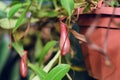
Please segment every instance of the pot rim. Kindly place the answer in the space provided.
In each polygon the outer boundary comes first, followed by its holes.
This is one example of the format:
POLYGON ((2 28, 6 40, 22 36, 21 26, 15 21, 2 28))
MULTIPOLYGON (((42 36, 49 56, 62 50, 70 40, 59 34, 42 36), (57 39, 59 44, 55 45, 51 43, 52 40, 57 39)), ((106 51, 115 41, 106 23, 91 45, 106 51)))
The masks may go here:
POLYGON ((95 7, 91 7, 91 11, 86 13, 83 13, 84 8, 78 8, 78 10, 77 9, 75 10, 75 14, 79 14, 80 16, 81 14, 103 14, 104 15, 105 14, 105 15, 113 15, 113 13, 114 13, 114 15, 116 15, 116 16, 120 16, 120 7, 101 7, 101 8, 95 8, 95 7), (114 12, 113 12, 114 11, 114 12))

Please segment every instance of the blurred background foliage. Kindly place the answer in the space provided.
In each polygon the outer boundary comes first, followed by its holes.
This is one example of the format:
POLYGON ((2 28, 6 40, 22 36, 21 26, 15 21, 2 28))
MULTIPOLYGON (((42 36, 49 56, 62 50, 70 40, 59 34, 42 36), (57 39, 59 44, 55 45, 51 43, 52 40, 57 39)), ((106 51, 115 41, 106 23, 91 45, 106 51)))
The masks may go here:
MULTIPOLYGON (((32 67, 30 64, 33 64, 37 65, 39 64, 41 68, 49 63, 49 61, 53 61, 55 60, 51 60, 56 56, 56 54, 59 50, 59 38, 60 34, 59 27, 59 22, 58 18, 62 15, 66 15, 67 16, 71 15, 71 13, 69 13, 61 7, 60 0, 33 0, 33 2, 30 8, 29 9, 29 13, 27 13, 27 17, 26 15, 22 15, 23 21, 20 20, 17 27, 22 26, 19 28, 14 28, 19 17, 21 17, 20 13, 24 12, 28 12, 26 11, 26 6, 28 6, 31 0, 0 0, 0 80, 40 80, 38 79, 32 78, 35 77, 37 73, 36 67, 32 67), (14 43, 15 40, 20 42, 21 43, 23 48, 28 51, 28 58, 30 63, 28 66, 29 66, 27 78, 22 78, 20 75, 19 69, 19 65, 20 57, 22 54, 20 51, 22 50, 21 46, 16 47, 16 43, 14 43), (12 12, 11 13, 9 12, 11 8, 15 10, 14 5, 17 5, 16 10, 19 9, 16 13, 12 12), (14 46, 11 49, 11 41, 13 41, 12 45, 14 46), (27 32, 28 25, 30 25, 30 26, 27 32), (12 32, 15 33, 11 37, 12 32), (39 2, 43 1, 43 3, 42 4, 39 2), (29 15, 30 14, 33 16, 29 17, 29 15)), ((65 63, 71 65, 71 69, 70 69, 69 73, 72 79, 73 80, 95 80, 89 76, 85 67, 80 46, 78 41, 71 33, 70 35, 71 49, 69 53, 64 57, 62 57, 62 63, 65 63)), ((84 0, 75 0, 76 3, 80 2, 78 3, 80 4, 76 4, 75 7, 81 6, 85 6, 82 4, 87 4, 82 1, 84 0)), ((71 27, 78 32, 79 32, 79 27, 76 23, 71 27)), ((52 63, 48 66, 51 67, 57 65, 57 61, 55 61, 52 65, 52 63)), ((68 80, 67 76, 66 76, 62 79, 64 80, 68 80)))

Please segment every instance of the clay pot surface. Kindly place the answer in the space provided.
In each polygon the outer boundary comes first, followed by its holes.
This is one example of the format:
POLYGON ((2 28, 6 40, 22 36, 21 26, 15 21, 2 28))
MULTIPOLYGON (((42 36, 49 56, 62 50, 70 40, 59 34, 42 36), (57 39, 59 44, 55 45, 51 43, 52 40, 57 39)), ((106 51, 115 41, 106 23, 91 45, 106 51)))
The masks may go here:
MULTIPOLYGON (((108 52, 108 56, 110 60, 111 64, 111 66, 106 66, 105 61, 104 63, 104 58, 99 52, 94 50, 89 47, 88 47, 87 43, 83 43, 81 44, 84 58, 86 67, 88 70, 89 74, 98 80, 120 80, 120 59, 120 28, 115 24, 119 24, 120 22, 120 8, 116 8, 114 14, 113 21, 110 26, 108 40, 107 50, 108 52)), ((103 7, 99 9, 97 9, 89 13, 82 14, 82 8, 81 10, 79 18, 78 23, 80 27, 80 32, 81 34, 85 34, 87 29, 88 29, 90 25, 94 22, 96 14, 102 14, 102 16, 100 17, 98 22, 96 26, 98 26, 97 27, 91 35, 90 37, 93 42, 99 46, 103 47, 106 33, 107 29, 110 19, 111 16, 113 12, 113 8, 109 7, 103 7)))
POLYGON ((79 14, 77 13, 81 14, 100 14, 113 15, 113 10, 115 9, 114 15, 119 16, 120 16, 120 8, 118 7, 115 8, 111 7, 106 7, 96 8, 92 7, 90 12, 84 13, 83 13, 83 9, 85 8, 79 8, 79 10, 75 10, 77 11, 74 13, 79 14), (78 11, 79 11, 79 12, 78 13, 78 11))

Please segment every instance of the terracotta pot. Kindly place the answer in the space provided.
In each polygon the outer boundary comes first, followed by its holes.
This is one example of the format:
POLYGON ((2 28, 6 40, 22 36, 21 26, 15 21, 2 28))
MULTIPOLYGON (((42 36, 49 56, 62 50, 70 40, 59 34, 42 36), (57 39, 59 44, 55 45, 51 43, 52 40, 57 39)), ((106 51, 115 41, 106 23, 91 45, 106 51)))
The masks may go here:
POLYGON ((111 7, 102 7, 102 8, 94 10, 92 12, 85 14, 82 13, 83 8, 82 10, 81 8, 79 14, 80 14, 79 18, 78 23, 80 27, 80 33, 85 34, 87 29, 88 29, 90 25, 94 22, 97 13, 98 14, 102 14, 102 15, 99 19, 99 21, 96 26, 98 26, 97 27, 91 35, 90 37, 93 42, 99 46, 103 47, 105 37, 107 29, 110 19, 111 16, 114 15, 113 20, 114 22, 111 23, 109 31, 108 40, 107 50, 108 52, 108 56, 110 60, 111 64, 109 67, 105 64, 103 55, 102 55, 97 51, 94 50, 89 47, 88 47, 87 43, 83 43, 81 44, 84 58, 86 67, 87 67, 88 71, 90 75, 98 80, 120 80, 120 28, 115 24, 113 23, 120 23, 120 8, 115 8, 115 11, 113 15, 113 8, 111 7))

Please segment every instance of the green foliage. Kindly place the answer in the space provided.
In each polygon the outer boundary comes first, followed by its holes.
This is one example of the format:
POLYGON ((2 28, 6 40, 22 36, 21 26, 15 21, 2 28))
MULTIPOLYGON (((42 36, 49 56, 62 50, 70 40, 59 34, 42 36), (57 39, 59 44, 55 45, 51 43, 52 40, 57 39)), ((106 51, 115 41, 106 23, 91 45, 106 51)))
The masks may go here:
POLYGON ((10 40, 9 39, 7 34, 4 34, 6 35, 2 35, 4 36, 0 38, 0 75, 2 71, 8 58, 10 54, 8 53, 10 52, 9 45, 10 40))
POLYGON ((60 51, 57 52, 57 53, 49 62, 44 68, 43 70, 46 72, 50 72, 49 71, 54 65, 57 61, 57 59, 58 59, 60 55, 60 51))
POLYGON ((46 17, 56 17, 57 16, 57 12, 53 11, 48 11, 50 12, 42 10, 38 13, 38 15, 40 18, 43 17, 41 18, 46 17))
POLYGON ((6 6, 6 4, 1 1, 0 2, 0 10, 5 10, 6 6))
POLYGON ((43 60, 45 56, 51 48, 55 46, 56 45, 56 41, 51 41, 47 43, 42 50, 42 51, 39 56, 39 64, 42 64, 43 62, 43 60))
POLYGON ((90 11, 90 4, 86 4, 88 5, 84 8, 83 13, 86 13, 90 11))
POLYGON ((12 67, 9 80, 19 80, 20 79, 19 66, 19 61, 15 61, 15 63, 16 64, 12 65, 12 67))
POLYGON ((37 80, 51 80, 49 79, 54 80, 60 80, 65 76, 68 71, 69 71, 70 67, 68 64, 60 64, 55 67, 49 72, 47 73, 40 68, 36 65, 30 64, 29 62, 28 66, 39 76, 39 79, 36 75, 33 79, 36 79, 37 77, 37 80))
POLYGON ((12 6, 8 14, 8 17, 9 19, 13 17, 16 12, 22 7, 22 3, 17 3, 19 4, 14 4, 16 5, 12 6))
POLYGON ((62 5, 67 11, 69 15, 70 16, 71 16, 74 8, 74 0, 60 0, 62 5))
POLYGON ((0 27, 4 29, 10 29, 14 28, 15 25, 17 21, 18 20, 14 19, 13 19, 4 18, 0 19, 0 27))
POLYGON ((0 19, 5 18, 7 17, 7 13, 5 11, 1 10, 0 11, 0 19))
POLYGON ((20 41, 15 41, 17 42, 13 42, 12 45, 19 55, 22 56, 24 54, 24 50, 23 45, 20 41))
POLYGON ((39 66, 29 63, 28 66, 38 75, 41 80, 43 80, 47 74, 44 70, 43 72, 43 68, 42 70, 39 66))
POLYGON ((32 3, 33 2, 29 3, 29 4, 26 8, 25 10, 24 8, 24 10, 20 17, 17 21, 15 26, 12 32, 13 33, 19 28, 23 21, 26 16, 26 14, 32 3))
POLYGON ((116 1, 112 1, 108 4, 112 7, 116 7, 119 6, 119 2, 115 0, 116 1))
POLYGON ((51 80, 49 79, 54 80, 61 80, 69 70, 70 68, 71 67, 67 64, 61 64, 57 66, 52 69, 46 76, 44 80, 51 80))
POLYGON ((37 40, 35 44, 35 52, 34 50, 35 54, 35 58, 38 59, 40 54, 42 51, 43 45, 41 39, 41 38, 38 34, 37 39, 37 40))

